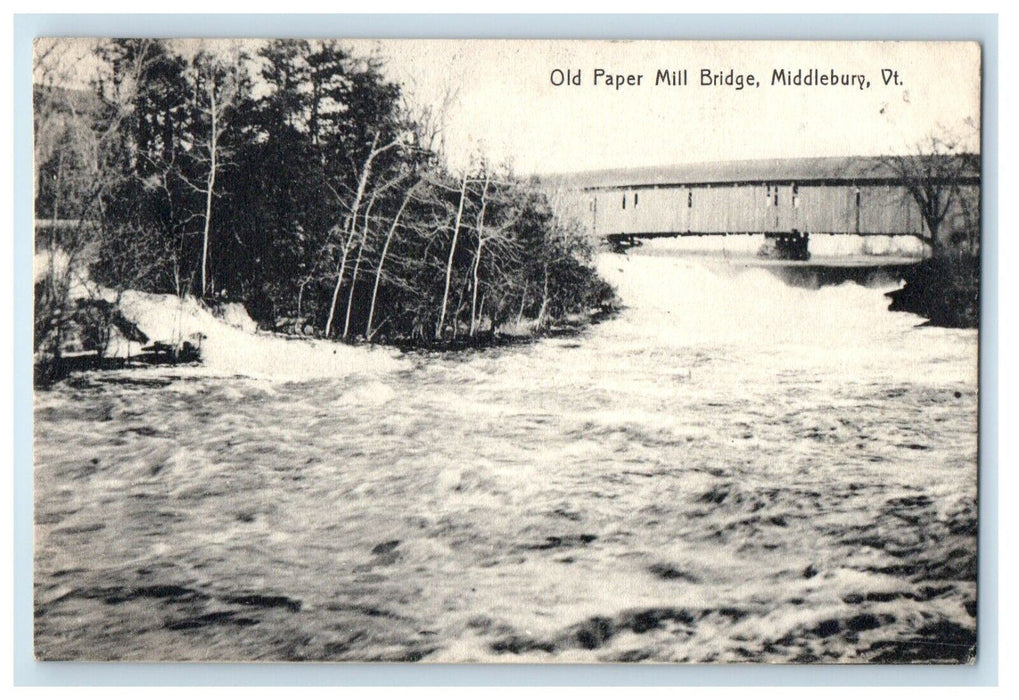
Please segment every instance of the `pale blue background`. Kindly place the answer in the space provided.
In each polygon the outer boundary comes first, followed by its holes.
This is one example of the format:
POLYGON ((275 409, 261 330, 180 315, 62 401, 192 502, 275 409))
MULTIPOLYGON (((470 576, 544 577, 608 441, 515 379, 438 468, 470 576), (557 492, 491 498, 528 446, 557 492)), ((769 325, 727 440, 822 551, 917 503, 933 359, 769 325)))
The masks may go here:
POLYGON ((735 685, 996 685, 998 663, 997 511, 998 183, 998 28, 996 15, 571 15, 399 15, 184 15, 16 15, 14 19, 14 207, 14 439, 14 681, 16 685, 735 685), (42 36, 336 37, 762 39, 975 39, 983 44, 983 324, 981 342, 981 433, 978 661, 974 667, 818 666, 742 666, 686 667, 617 665, 586 666, 509 666, 225 664, 102 664, 36 663, 32 656, 33 607, 32 600, 32 166, 31 60, 32 38, 42 36))

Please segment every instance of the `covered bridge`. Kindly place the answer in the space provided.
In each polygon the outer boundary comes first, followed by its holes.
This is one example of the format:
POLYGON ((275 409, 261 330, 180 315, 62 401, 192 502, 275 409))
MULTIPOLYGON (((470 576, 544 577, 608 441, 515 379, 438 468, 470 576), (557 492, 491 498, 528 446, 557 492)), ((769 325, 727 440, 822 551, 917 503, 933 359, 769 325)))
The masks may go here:
MULTIPOLYGON (((806 238, 812 234, 871 236, 912 236, 929 242, 931 234, 914 197, 908 191, 902 172, 891 159, 872 157, 825 157, 696 163, 662 167, 594 171, 559 177, 557 184, 563 213, 576 219, 591 236, 621 245, 645 238, 716 235, 764 234, 770 238, 801 237, 806 251, 806 238)), ((954 167, 952 177, 933 183, 947 194, 952 189, 952 203, 938 231, 939 241, 979 230, 979 172, 974 168, 954 167)))

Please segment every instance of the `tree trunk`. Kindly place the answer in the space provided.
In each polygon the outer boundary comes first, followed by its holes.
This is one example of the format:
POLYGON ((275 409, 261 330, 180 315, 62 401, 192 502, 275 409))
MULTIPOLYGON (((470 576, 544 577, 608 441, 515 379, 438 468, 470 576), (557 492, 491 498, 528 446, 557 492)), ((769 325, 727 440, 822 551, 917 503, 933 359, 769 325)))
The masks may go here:
POLYGON ((344 339, 348 337, 353 301, 359 269, 368 233, 369 221, 370 213, 375 201, 375 194, 373 193, 366 208, 362 230, 362 234, 357 256, 352 276, 351 284, 348 296, 348 300, 342 336, 344 339))
POLYGON ((345 272, 348 252, 356 229, 356 219, 371 170, 373 158, 381 151, 375 150, 380 134, 376 133, 370 150, 365 162, 359 181, 354 203, 351 209, 348 219, 348 237, 343 249, 343 255, 335 286, 333 291, 325 333, 326 337, 330 336, 335 315, 336 307, 345 272))
POLYGON ((59 218, 59 208, 63 183, 64 155, 62 151, 58 155, 58 166, 53 195, 51 241, 55 237, 57 230, 57 222, 59 218))
POLYGON ((364 248, 363 244, 359 249, 354 268, 352 274, 352 278, 350 287, 342 337, 345 339, 348 337, 352 308, 352 304, 356 287, 358 274, 364 248))
POLYGON ((299 287, 299 292, 297 302, 297 317, 300 318, 302 317, 302 308, 303 296, 306 285, 310 282, 310 278, 305 278, 300 282, 299 287))
POLYGON ((484 219, 487 200, 486 200, 489 183, 489 179, 486 172, 486 177, 482 194, 481 205, 476 227, 478 239, 478 245, 473 268, 471 311, 471 316, 469 334, 473 339, 476 332, 477 318, 477 298, 479 278, 479 270, 482 251, 484 240, 483 233, 484 219))
POLYGON ((544 325, 548 302, 548 289, 549 283, 548 268, 547 261, 544 267, 544 276, 542 300, 537 319, 536 328, 541 329, 544 325))
POLYGON ((481 301, 480 301, 478 309, 478 320, 480 323, 480 319, 483 318, 484 305, 486 300, 486 295, 482 295, 481 301))
POLYGON ((335 312, 338 299, 344 277, 348 258, 349 249, 351 245, 355 231, 354 227, 348 224, 348 235, 343 248, 341 262, 338 270, 336 283, 332 295, 329 314, 325 331, 325 336, 330 337, 332 326, 335 316, 335 312))
POLYGON ((411 198, 416 185, 415 183, 407 192, 399 208, 394 217, 386 237, 376 272, 366 328, 366 339, 370 341, 374 333, 372 327, 381 275, 388 251, 399 221, 404 210, 411 198))
POLYGON ((460 194, 460 199, 454 227, 453 236, 446 270, 444 291, 439 321, 436 327, 435 336, 436 340, 441 339, 445 322, 451 279, 452 268, 464 206, 468 179, 465 170, 462 182, 460 194))
POLYGON ((210 118, 211 128, 209 145, 210 159, 210 168, 207 182, 206 197, 206 206, 203 237, 201 280, 202 297, 206 296, 208 289, 207 285, 209 244, 212 204, 217 166, 217 142, 218 138, 217 129, 217 110, 214 79, 213 78, 208 91, 210 102, 210 118))
POLYGON ((477 325, 477 293, 479 281, 479 269, 483 244, 483 241, 479 239, 478 249, 477 250, 473 267, 472 289, 471 312, 470 327, 469 334, 472 338, 475 334, 477 325))

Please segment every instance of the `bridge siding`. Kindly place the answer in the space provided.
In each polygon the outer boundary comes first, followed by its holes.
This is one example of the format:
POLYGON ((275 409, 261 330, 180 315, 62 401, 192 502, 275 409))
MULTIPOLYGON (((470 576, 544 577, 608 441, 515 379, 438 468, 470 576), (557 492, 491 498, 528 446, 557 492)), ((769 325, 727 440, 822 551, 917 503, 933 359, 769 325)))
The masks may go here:
POLYGON ((731 185, 704 187, 637 188, 583 193, 579 196, 588 206, 573 207, 575 217, 593 234, 679 232, 710 233, 786 232, 793 229, 817 233, 915 235, 927 232, 917 207, 903 187, 887 185, 869 186, 797 186, 795 196, 791 185, 731 185), (857 190, 861 201, 858 209, 856 202, 857 190))
MULTIPOLYGON (((663 183, 631 186, 607 185, 585 189, 572 189, 562 199, 562 213, 577 220, 590 235, 600 238, 610 234, 647 233, 680 233, 705 234, 789 232, 793 229, 809 233, 926 236, 928 231, 916 204, 903 186, 893 182, 838 183, 830 181, 795 183, 777 178, 777 184, 740 182, 703 184, 663 183)), ((962 228, 963 208, 957 203, 949 213, 943 228, 944 235, 962 228)), ((979 211, 979 185, 965 185, 963 190, 971 211, 979 211)))

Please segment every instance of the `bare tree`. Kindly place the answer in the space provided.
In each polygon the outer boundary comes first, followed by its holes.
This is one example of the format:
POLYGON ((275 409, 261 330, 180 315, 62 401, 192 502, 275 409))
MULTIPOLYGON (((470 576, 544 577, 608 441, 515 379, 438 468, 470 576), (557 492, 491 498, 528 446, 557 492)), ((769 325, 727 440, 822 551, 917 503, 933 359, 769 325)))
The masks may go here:
POLYGON ((350 287, 348 295, 347 306, 342 337, 347 338, 349 333, 353 304, 360 267, 363 256, 369 244, 369 239, 372 220, 372 209, 379 198, 384 197, 387 191, 397 187, 407 178, 408 174, 404 172, 400 172, 394 177, 380 183, 373 190, 364 214, 361 234, 358 244, 358 251, 351 277, 350 287))
MULTIPOLYGON (((414 136, 417 147, 422 151, 436 153, 441 159, 445 154, 445 133, 450 111, 459 98, 460 87, 452 82, 446 84, 438 98, 425 104, 412 105, 405 98, 402 109, 404 113, 413 116, 414 136)), ((417 94, 420 90, 420 86, 414 78, 408 78, 408 89, 405 94, 417 94)))
POLYGON ((478 242, 474 262, 472 266, 472 294, 469 333, 471 337, 475 336, 477 324, 479 273, 483 247, 486 239, 484 234, 485 216, 490 180, 490 176, 487 168, 485 168, 483 178, 483 186, 480 203, 480 207, 475 225, 478 242))
POLYGON ((435 339, 441 339, 446 317, 454 258, 465 204, 467 198, 468 174, 466 168, 462 176, 459 194, 459 202, 453 228, 448 260, 445 273, 445 285, 442 299, 440 316, 435 331, 435 339))
POLYGON ((403 137, 398 136, 384 145, 378 145, 381 138, 381 130, 376 130, 370 148, 360 168, 357 188, 353 195, 353 200, 348 204, 345 199, 335 188, 331 188, 335 197, 347 210, 345 227, 346 239, 342 247, 335 284, 330 304, 330 308, 325 331, 327 338, 331 333, 339 294, 344 280, 349 253, 357 230, 357 220, 372 174, 374 164, 379 155, 391 149, 400 146, 403 137))
MULTIPOLYGON (((476 337, 483 316, 486 297, 483 293, 479 300, 483 280, 481 272, 483 258, 502 284, 511 285, 512 275, 508 274, 507 265, 514 266, 520 263, 511 233, 519 218, 520 210, 510 194, 516 184, 507 168, 495 179, 487 163, 483 163, 481 179, 483 183, 480 205, 475 224, 475 234, 477 244, 471 269, 471 296, 469 336, 476 337), (494 205, 498 213, 496 217, 489 217, 490 205, 494 205)), ((491 319, 493 326, 495 322, 494 315, 491 319)))
POLYGON ((87 279, 86 267, 104 229, 104 198, 128 177, 116 164, 119 157, 124 125, 133 113, 133 103, 146 67, 151 59, 151 40, 139 40, 135 51, 114 78, 104 73, 105 64, 96 61, 97 73, 86 76, 77 75, 76 67, 83 56, 70 56, 67 49, 91 52, 103 47, 79 42, 64 42, 59 49, 40 39, 36 44, 34 72, 35 90, 34 106, 36 171, 38 178, 44 168, 56 157, 57 181, 52 193, 50 230, 47 239, 46 270, 37 271, 35 310, 35 349, 59 362, 62 337, 70 321, 69 306, 73 286, 87 279), (89 79, 97 91, 90 92, 76 86, 89 79))
POLYGON ((203 220, 201 270, 200 284, 202 297, 209 293, 209 256, 211 225, 217 175, 223 159, 222 137, 226 128, 226 116, 234 105, 240 94, 242 54, 236 50, 233 55, 225 61, 202 51, 195 56, 192 66, 195 89, 194 102, 198 112, 208 124, 208 131, 200 143, 198 160, 206 164, 207 172, 203 187, 193 187, 204 195, 205 202, 203 220))
POLYGON ((906 155, 888 156, 881 159, 881 164, 895 174, 918 207, 930 237, 924 240, 937 255, 942 251, 944 244, 942 228, 948 215, 956 208, 964 213, 972 210, 971 194, 964 189, 980 183, 979 156, 964 149, 960 138, 944 134, 932 134, 914 148, 913 152, 906 155))
POLYGON ((404 211, 414 195, 420 181, 420 179, 408 188, 399 207, 390 224, 381 252, 375 275, 368 316, 367 320, 365 337, 370 342, 374 334, 379 329, 373 329, 373 324, 379 288, 383 270, 390 247, 404 211))

